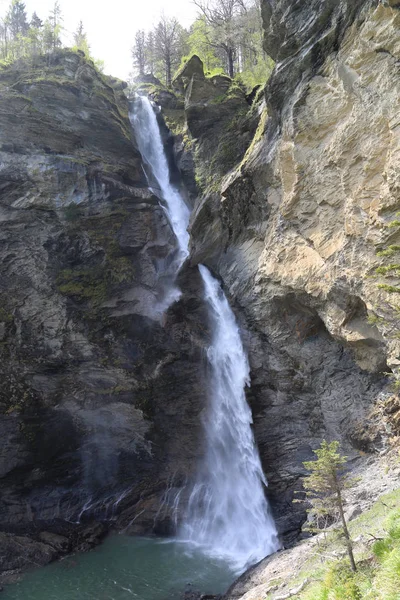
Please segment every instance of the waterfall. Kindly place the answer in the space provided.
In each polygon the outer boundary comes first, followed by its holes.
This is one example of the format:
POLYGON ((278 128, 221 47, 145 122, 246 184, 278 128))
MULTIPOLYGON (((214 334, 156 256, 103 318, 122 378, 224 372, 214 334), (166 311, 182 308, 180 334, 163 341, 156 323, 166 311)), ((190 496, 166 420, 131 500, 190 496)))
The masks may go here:
MULTIPOLYGON (((245 388, 249 383, 249 365, 235 317, 219 283, 203 265, 198 268, 204 284, 204 295, 209 311, 209 316, 213 334, 208 353, 209 370, 208 393, 209 403, 204 419, 205 442, 204 455, 191 490, 178 535, 181 540, 194 544, 210 555, 228 560, 238 572, 277 550, 279 546, 276 529, 264 493, 266 483, 252 430, 252 414, 245 397, 245 388)), ((180 194, 170 183, 170 175, 156 116, 150 101, 144 97, 139 97, 135 100, 132 121, 140 150, 147 166, 147 177, 157 185, 156 193, 165 204, 165 209, 176 238, 180 255, 178 271, 188 254, 189 236, 187 232, 189 211, 180 194)))
POLYGON ((179 254, 176 267, 178 271, 188 255, 189 235, 187 230, 190 216, 190 211, 178 190, 171 185, 169 168, 156 115, 149 99, 143 96, 138 96, 133 105, 133 112, 131 116, 131 122, 135 131, 138 147, 147 168, 146 170, 149 181, 154 181, 157 187, 151 186, 152 191, 162 202, 178 244, 179 254))
POLYGON ((245 388, 249 383, 249 365, 235 317, 219 284, 204 266, 199 266, 205 289, 205 298, 208 305, 213 334, 208 356, 210 370, 209 383, 209 407, 204 418, 206 440, 205 455, 190 497, 186 518, 181 529, 181 537, 202 546, 213 555, 229 560, 238 571, 272 553, 279 548, 277 533, 262 487, 266 484, 252 430, 252 414, 245 397, 245 388))

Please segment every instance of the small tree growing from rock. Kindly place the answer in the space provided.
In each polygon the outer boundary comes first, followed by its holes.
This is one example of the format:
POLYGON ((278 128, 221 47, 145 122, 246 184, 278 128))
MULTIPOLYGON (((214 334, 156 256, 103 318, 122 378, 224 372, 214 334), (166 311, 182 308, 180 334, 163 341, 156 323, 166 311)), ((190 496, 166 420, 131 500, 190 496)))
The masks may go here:
POLYGON ((314 451, 317 457, 315 461, 308 461, 303 463, 305 467, 310 473, 305 479, 303 484, 306 491, 306 495, 312 506, 310 513, 318 518, 325 518, 329 515, 336 515, 339 519, 351 567, 353 571, 357 571, 353 550, 353 546, 344 513, 343 500, 343 491, 354 485, 354 479, 351 479, 344 471, 344 466, 347 462, 347 458, 339 454, 339 441, 334 441, 330 443, 324 440, 321 444, 320 448, 314 451))

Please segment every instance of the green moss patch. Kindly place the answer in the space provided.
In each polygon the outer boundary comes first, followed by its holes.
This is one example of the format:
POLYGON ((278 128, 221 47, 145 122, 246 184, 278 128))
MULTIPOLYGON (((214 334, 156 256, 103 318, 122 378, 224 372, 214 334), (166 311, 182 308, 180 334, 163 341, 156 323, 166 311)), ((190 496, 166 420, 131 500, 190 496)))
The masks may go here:
POLYGON ((186 131, 186 123, 185 114, 183 110, 179 109, 163 109, 162 113, 166 124, 170 131, 176 136, 181 135, 185 135, 186 131))
MULTIPOLYGON (((89 236, 92 247, 101 249, 103 256, 95 266, 84 268, 80 267, 63 269, 57 276, 56 284, 60 293, 71 298, 75 301, 87 304, 89 309, 88 315, 96 314, 102 303, 123 285, 133 281, 135 277, 135 268, 131 259, 122 252, 117 240, 118 233, 130 213, 120 206, 107 215, 92 217, 82 217, 73 210, 73 216, 70 220, 71 234, 76 235, 82 232, 89 236)), ((71 212, 71 206, 66 208, 71 212)))
MULTIPOLYGON (((295 588, 303 582, 307 584, 294 597, 299 600, 399 600, 400 584, 400 489, 381 496, 371 508, 349 524, 351 536, 355 540, 362 538, 363 542, 355 545, 356 552, 357 572, 353 574, 347 561, 343 556, 333 560, 333 554, 341 555, 342 543, 335 532, 329 531, 310 555, 295 578, 285 583, 291 589, 295 588)), ((264 600, 272 600, 280 592, 268 594, 264 600)))

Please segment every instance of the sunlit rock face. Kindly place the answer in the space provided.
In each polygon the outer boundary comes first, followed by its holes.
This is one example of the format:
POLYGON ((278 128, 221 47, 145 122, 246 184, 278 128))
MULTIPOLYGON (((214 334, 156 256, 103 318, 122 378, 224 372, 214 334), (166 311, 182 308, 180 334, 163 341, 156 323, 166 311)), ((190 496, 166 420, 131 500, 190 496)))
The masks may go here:
POLYGON ((15 549, 21 545, 4 536, 0 541, 11 555, 5 569, 28 565, 37 541, 37 563, 50 561, 58 552, 44 548, 48 541, 37 538, 40 530, 68 537, 62 549, 86 548, 102 534, 102 528, 88 533, 75 522, 109 521, 129 508, 124 527, 140 512, 132 528, 137 532, 170 531, 168 510, 156 520, 165 488, 182 484, 199 452, 199 413, 203 406, 201 362, 206 331, 198 269, 183 269, 178 283, 185 290, 180 300, 163 317, 153 310, 163 292, 163 274, 176 244, 163 209, 148 188, 128 116, 129 107, 121 82, 103 76, 78 53, 64 51, 51 57, 51 64, 39 57, 36 64, 20 62, 0 71, 0 211, 1 225, 0 266, 0 412, 1 449, 0 454, 0 526, 8 532, 35 532, 35 537, 14 561, 15 549))
MULTIPOLYGON (((194 209, 192 224, 192 262, 203 261, 220 274, 246 329, 252 372, 251 399, 255 415, 256 433, 270 486, 270 494, 283 530, 296 529, 302 517, 290 504, 311 449, 324 437, 340 439, 350 456, 357 456, 361 444, 354 432, 386 385, 382 373, 397 367, 400 356, 396 296, 378 287, 379 283, 396 285, 397 278, 373 277, 377 266, 398 262, 398 255, 387 259, 376 255, 382 249, 399 244, 398 226, 387 228, 399 209, 399 99, 400 11, 396 3, 330 1, 310 3, 275 2, 263 1, 266 49, 277 62, 265 94, 266 109, 260 102, 261 125, 241 165, 226 175, 218 195, 205 194, 194 209)), ((380 444, 377 438, 368 448, 380 444)))

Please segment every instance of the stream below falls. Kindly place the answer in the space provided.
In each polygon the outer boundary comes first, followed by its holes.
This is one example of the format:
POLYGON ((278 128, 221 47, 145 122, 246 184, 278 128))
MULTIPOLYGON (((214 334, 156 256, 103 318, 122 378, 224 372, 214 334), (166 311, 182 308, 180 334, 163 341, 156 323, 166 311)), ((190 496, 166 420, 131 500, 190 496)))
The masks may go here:
POLYGON ((137 538, 124 535, 112 535, 100 546, 88 553, 72 556, 43 568, 26 573, 18 582, 5 587, 4 591, 0 594, 2 600, 177 600, 182 597, 186 590, 200 591, 205 594, 224 592, 235 578, 227 563, 213 559, 183 543, 153 538, 137 538))

